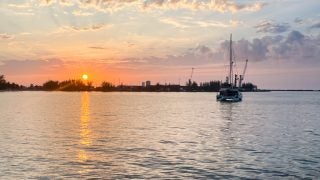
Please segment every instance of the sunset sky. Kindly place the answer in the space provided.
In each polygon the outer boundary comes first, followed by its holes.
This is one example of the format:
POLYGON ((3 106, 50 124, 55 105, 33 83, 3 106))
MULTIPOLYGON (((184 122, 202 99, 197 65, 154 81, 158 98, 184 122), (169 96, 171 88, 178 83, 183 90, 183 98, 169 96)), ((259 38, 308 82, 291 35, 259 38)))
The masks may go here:
POLYGON ((109 81, 117 85, 119 81, 125 84, 139 84, 143 81, 150 80, 154 83, 178 83, 185 84, 191 73, 191 68, 194 67, 194 81, 224 80, 227 73, 228 54, 227 41, 232 32, 237 63, 236 72, 241 73, 243 69, 245 59, 249 59, 248 67, 245 81, 250 81, 262 88, 291 89, 320 89, 320 0, 262 0, 258 1, 244 0, 233 1, 223 0, 42 0, 0 0, 0 73, 5 75, 7 80, 27 85, 31 83, 40 84, 50 79, 56 80, 77 79, 84 73, 88 74, 91 81, 98 85, 104 80, 109 81))

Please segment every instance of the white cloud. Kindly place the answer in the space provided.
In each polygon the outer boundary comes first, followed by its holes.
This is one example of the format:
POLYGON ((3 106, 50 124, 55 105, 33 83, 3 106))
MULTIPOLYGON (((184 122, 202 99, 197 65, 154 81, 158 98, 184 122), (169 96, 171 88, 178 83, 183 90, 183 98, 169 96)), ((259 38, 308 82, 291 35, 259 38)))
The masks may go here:
POLYGON ((258 3, 251 3, 245 4, 237 3, 233 1, 225 0, 206 0, 208 1, 202 0, 147 0, 143 2, 143 7, 144 9, 153 8, 174 9, 179 9, 200 10, 208 10, 220 12, 224 13, 225 12, 237 12, 242 10, 245 11, 259 11, 266 4, 258 3))
MULTIPOLYGON (((243 61, 248 58, 251 62, 272 61, 279 61, 292 62, 304 64, 309 64, 320 63, 319 59, 320 55, 320 33, 318 37, 311 37, 303 34, 297 31, 292 31, 286 35, 269 36, 265 36, 261 38, 256 38, 250 41, 251 40, 242 39, 233 43, 237 61, 243 61)), ((192 65, 192 66, 219 63, 226 61, 227 60, 226 55, 228 53, 229 41, 223 41, 219 47, 209 47, 205 45, 198 45, 195 47, 190 49, 179 55, 174 55, 170 54, 165 57, 160 58, 158 57, 148 57, 140 59, 140 61, 126 61, 126 64, 143 65, 143 64, 152 65, 163 65, 167 66, 178 65, 176 66, 192 65)))
POLYGON ((259 11, 267 4, 263 3, 239 3, 234 1, 228 0, 80 0, 76 1, 56 0, 41 0, 41 4, 48 5, 52 5, 50 4, 57 3, 63 5, 68 5, 68 6, 76 4, 80 5, 80 7, 85 8, 95 8, 100 11, 110 12, 122 9, 128 6, 133 6, 144 10, 151 9, 159 9, 157 8, 166 9, 177 9, 200 10, 207 10, 219 12, 223 13, 226 12, 230 12, 234 13, 240 11, 259 11))
POLYGON ((303 21, 304 20, 298 17, 294 19, 294 22, 298 24, 302 24, 303 21))
POLYGON ((22 4, 8 4, 9 9, 10 8, 21 9, 28 9, 32 7, 29 3, 26 3, 22 4))
POLYGON ((290 25, 287 23, 277 23, 273 21, 264 20, 266 21, 262 21, 257 25, 253 27, 256 28, 256 29, 258 33, 280 33, 288 31, 290 29, 290 25))
POLYGON ((240 22, 230 21, 228 22, 230 23, 226 23, 219 21, 209 20, 197 19, 189 18, 185 18, 181 17, 183 18, 164 18, 160 19, 160 22, 167 24, 172 25, 178 28, 191 28, 198 27, 207 28, 214 27, 225 28, 233 26, 236 26, 240 24, 240 22))
POLYGON ((74 10, 72 13, 73 15, 78 16, 93 16, 94 14, 90 12, 86 12, 79 10, 74 10))
POLYGON ((172 18, 164 18, 160 19, 160 22, 167 24, 172 25, 179 28, 185 28, 189 27, 188 25, 181 23, 176 20, 172 18))
POLYGON ((320 22, 317 22, 312 25, 311 26, 310 28, 320 28, 320 22))
MULTIPOLYGON (((261 38, 256 38, 251 41, 245 40, 241 40, 234 43, 235 48, 238 55, 243 59, 248 58, 254 61, 274 60, 287 61, 301 62, 306 63, 319 62, 320 52, 320 38, 311 37, 303 34, 298 31, 292 31, 285 36, 280 35, 276 36, 265 36, 261 38)), ((228 43, 224 43, 224 47, 228 46, 228 43)))
POLYGON ((230 25, 228 24, 224 24, 223 22, 215 21, 195 21, 197 22, 193 22, 201 27, 230 27, 230 25))
POLYGON ((229 23, 230 21, 231 26, 236 27, 243 24, 245 23, 243 21, 235 20, 230 20, 229 23))
POLYGON ((12 13, 10 14, 21 16, 33 16, 34 14, 34 10, 32 4, 31 4, 27 2, 23 3, 16 3, 18 4, 13 3, 7 4, 7 10, 8 10, 12 13))
POLYGON ((58 29, 58 30, 53 33, 54 34, 58 33, 73 32, 81 32, 92 31, 96 31, 109 28, 113 27, 113 25, 111 24, 92 24, 94 25, 84 26, 63 26, 58 29))

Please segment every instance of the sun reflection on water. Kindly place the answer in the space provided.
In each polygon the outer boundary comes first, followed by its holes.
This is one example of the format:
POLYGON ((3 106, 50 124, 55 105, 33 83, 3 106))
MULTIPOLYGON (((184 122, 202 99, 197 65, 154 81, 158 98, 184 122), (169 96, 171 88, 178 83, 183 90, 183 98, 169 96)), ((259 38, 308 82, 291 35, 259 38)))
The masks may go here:
POLYGON ((78 159, 83 162, 84 161, 88 160, 88 156, 86 152, 87 151, 81 150, 78 152, 78 159))
MULTIPOLYGON (((92 145, 92 136, 90 127, 90 114, 89 103, 90 101, 88 92, 84 92, 82 95, 82 99, 81 104, 82 104, 81 108, 80 127, 80 144, 84 146, 88 147, 92 145)), ((78 153, 78 158, 80 161, 84 161, 88 160, 88 156, 85 150, 80 150, 78 153)))

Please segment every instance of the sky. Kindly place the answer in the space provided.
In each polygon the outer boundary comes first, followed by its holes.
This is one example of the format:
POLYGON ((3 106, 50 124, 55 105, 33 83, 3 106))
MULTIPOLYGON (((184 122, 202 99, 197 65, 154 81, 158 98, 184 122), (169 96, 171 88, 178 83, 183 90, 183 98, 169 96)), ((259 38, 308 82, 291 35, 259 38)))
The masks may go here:
POLYGON ((320 0, 232 0, 74 0, 0 0, 0 74, 4 74, 7 80, 25 85, 34 84, 41 84, 50 79, 55 80, 79 79, 83 73, 87 73, 95 85, 99 85, 103 81, 109 81, 116 85, 120 83, 138 85, 143 81, 151 80, 152 84, 158 83, 184 84, 190 77, 192 68, 194 68, 193 79, 198 82, 214 80, 224 80, 228 73, 228 40, 232 33, 234 54, 236 62, 235 73, 242 74, 245 60, 249 60, 244 82, 251 82, 263 89, 320 89, 320 0))

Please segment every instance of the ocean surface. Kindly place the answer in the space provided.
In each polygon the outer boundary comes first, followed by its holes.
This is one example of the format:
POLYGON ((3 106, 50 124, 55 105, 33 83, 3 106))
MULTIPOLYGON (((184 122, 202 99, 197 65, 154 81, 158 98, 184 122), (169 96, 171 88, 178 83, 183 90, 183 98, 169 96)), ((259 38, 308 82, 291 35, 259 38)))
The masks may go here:
POLYGON ((217 102, 215 98, 216 93, 146 93, 114 92, 110 93, 88 92, 0 92, 0 179, 92 179, 96 178, 113 179, 121 179, 125 178, 136 179, 252 179, 320 179, 320 92, 274 92, 244 93, 244 100, 239 103, 225 103, 217 102))

